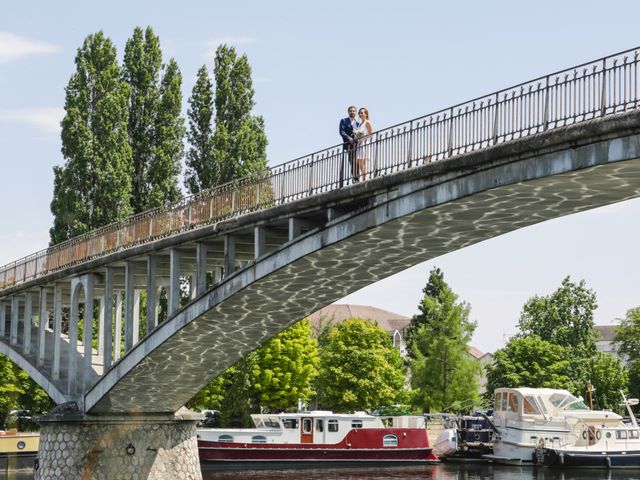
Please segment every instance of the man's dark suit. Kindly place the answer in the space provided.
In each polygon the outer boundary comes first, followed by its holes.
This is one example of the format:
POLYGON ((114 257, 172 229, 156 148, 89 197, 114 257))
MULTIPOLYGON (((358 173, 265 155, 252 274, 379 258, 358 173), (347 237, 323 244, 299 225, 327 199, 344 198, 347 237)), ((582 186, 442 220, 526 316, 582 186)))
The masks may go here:
MULTIPOLYGON (((355 137, 351 117, 347 117, 340 120, 339 127, 339 133, 343 140, 343 150, 347 151, 350 172, 352 177, 352 181, 357 182, 358 178, 356 156, 356 149, 357 141, 355 137)), ((344 177, 341 170, 341 184, 344 177)), ((357 127, 358 122, 355 122, 357 127)))

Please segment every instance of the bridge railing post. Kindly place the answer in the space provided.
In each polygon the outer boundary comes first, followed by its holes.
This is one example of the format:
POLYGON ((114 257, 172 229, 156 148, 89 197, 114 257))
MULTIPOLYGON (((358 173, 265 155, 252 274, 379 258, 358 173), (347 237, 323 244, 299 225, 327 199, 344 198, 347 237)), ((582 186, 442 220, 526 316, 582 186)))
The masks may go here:
POLYGON ((606 65, 606 58, 604 58, 602 62, 602 73, 601 104, 601 116, 604 116, 606 113, 606 84, 607 86, 606 78, 607 74, 606 65))
POLYGON ((454 118, 453 120, 454 111, 453 106, 450 110, 449 115, 449 119, 450 123, 449 128, 449 136, 448 141, 447 156, 450 157, 453 155, 453 138, 454 124, 453 126, 454 118))
POLYGON ((498 140, 499 118, 500 111, 499 110, 500 103, 499 102, 499 93, 495 93, 495 102, 493 127, 492 140, 492 144, 497 144, 498 140))
POLYGON ((546 76, 545 91, 545 95, 543 115, 543 130, 547 130, 549 123, 549 109, 550 93, 549 76, 546 76))

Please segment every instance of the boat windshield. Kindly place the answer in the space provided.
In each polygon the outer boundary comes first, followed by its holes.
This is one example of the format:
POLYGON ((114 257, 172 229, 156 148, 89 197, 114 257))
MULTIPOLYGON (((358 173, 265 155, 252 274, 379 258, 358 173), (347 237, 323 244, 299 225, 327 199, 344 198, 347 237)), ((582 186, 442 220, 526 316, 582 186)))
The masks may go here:
POLYGON ((566 410, 590 410, 585 403, 581 400, 570 394, 560 393, 555 393, 549 397, 549 402, 559 409, 566 410))

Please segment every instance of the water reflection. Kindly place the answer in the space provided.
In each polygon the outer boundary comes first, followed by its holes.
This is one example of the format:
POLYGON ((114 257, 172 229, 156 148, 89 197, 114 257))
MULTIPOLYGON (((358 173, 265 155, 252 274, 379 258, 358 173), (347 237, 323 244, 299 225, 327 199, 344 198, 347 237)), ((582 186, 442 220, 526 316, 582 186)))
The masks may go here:
MULTIPOLYGON (((496 466, 485 464, 441 464, 443 465, 400 467, 365 468, 265 470, 253 471, 216 471, 208 469, 203 470, 203 480, 333 480, 479 480, 640 480, 640 470, 555 470, 544 468, 496 466)), ((10 473, 0 472, 0 480, 33 480, 33 473, 23 472, 10 473)))
POLYGON ((222 479, 227 480, 382 480, 392 479, 411 480, 568 480, 640 480, 640 470, 616 470, 612 471, 602 470, 557 470, 545 468, 498 466, 487 464, 441 464, 443 465, 400 467, 369 468, 314 469, 310 470, 282 470, 231 472, 216 472, 208 470, 203 471, 204 480, 222 479))

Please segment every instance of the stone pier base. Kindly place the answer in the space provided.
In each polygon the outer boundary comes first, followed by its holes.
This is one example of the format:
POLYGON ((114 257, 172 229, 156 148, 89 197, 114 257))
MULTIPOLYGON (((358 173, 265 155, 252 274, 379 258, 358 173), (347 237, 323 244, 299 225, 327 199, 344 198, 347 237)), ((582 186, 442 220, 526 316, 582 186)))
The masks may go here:
POLYGON ((154 415, 134 416, 95 416, 71 412, 59 412, 55 410, 39 419, 41 428, 37 470, 35 476, 37 480, 202 480, 199 460, 195 425, 198 417, 184 409, 172 416, 154 415))

